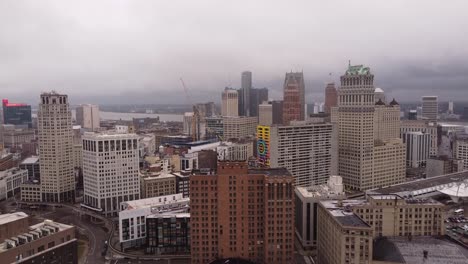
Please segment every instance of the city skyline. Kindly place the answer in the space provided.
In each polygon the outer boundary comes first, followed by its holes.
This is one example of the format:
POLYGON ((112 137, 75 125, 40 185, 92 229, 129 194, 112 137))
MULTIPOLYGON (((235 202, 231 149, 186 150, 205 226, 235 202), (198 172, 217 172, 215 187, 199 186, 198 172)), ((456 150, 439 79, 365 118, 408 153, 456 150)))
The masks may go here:
POLYGON ((0 67, 0 83, 4 96, 20 101, 35 103, 34 95, 53 88, 74 98, 73 103, 119 103, 124 96, 129 103, 172 103, 183 102, 179 78, 183 77, 195 101, 216 99, 225 86, 241 87, 239 73, 250 70, 254 75, 253 88, 268 87, 271 99, 281 99, 284 72, 303 71, 305 76, 306 102, 323 101, 323 86, 330 81, 338 82, 338 77, 349 60, 354 64, 371 65, 378 76, 374 82, 390 96, 415 101, 422 95, 438 95, 442 101, 457 99, 466 87, 468 70, 464 61, 468 55, 465 48, 468 40, 460 34, 458 29, 468 25, 468 21, 461 10, 467 9, 464 1, 452 1, 450 5, 442 6, 435 1, 425 1, 423 10, 418 2, 394 1, 385 4, 363 1, 358 5, 351 3, 316 3, 297 2, 295 6, 301 6, 295 15, 282 14, 291 4, 257 1, 246 8, 239 2, 219 6, 209 2, 175 4, 171 3, 127 2, 116 4, 82 2, 68 5, 54 0, 39 3, 2 2, 0 10, 1 31, 4 37, 0 39, 0 57, 4 63, 0 67), (352 31, 347 30, 348 21, 354 21, 358 26, 352 31), (108 19, 101 20, 103 13, 108 19), (302 40, 295 43, 289 39, 302 40))

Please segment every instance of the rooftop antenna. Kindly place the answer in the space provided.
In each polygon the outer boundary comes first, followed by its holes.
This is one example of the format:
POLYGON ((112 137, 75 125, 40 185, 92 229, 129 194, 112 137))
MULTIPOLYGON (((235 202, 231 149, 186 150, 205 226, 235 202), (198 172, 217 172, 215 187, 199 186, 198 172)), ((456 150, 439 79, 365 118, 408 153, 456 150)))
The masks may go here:
POLYGON ((349 60, 349 68, 351 65, 351 60, 349 60))

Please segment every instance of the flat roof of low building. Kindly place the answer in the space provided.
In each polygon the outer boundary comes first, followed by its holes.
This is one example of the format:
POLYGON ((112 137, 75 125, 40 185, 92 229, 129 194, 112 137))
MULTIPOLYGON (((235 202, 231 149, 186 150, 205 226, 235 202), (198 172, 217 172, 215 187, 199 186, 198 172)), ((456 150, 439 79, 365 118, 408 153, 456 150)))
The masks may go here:
POLYGON ((406 237, 395 237, 391 238, 379 238, 374 244, 373 259, 379 261, 385 261, 395 263, 422 264, 464 264, 468 263, 468 250, 448 240, 434 237, 414 237, 410 240, 406 237), (424 258, 424 251, 427 251, 427 259, 424 258))
POLYGON ((248 172, 250 174, 262 174, 270 176, 291 176, 291 173, 285 168, 251 168, 253 169, 249 169, 248 172))
POLYGON ((0 225, 7 224, 7 223, 15 221, 20 219, 27 218, 28 216, 26 213, 22 212, 14 212, 16 213, 12 213, 2 214, 0 216, 0 225))
POLYGON ((459 172, 450 174, 433 177, 425 179, 421 179, 404 183, 397 184, 377 189, 369 190, 368 193, 383 194, 397 194, 407 192, 415 191, 424 189, 438 186, 456 182, 461 182, 468 179, 468 171, 459 172))
POLYGON ((326 184, 321 184, 323 185, 319 185, 307 187, 296 187, 296 192, 298 192, 302 197, 307 198, 315 198, 313 197, 322 198, 335 198, 346 195, 343 193, 337 193, 333 190, 326 184))
POLYGON ((39 162, 39 157, 37 156, 33 156, 29 157, 22 161, 21 164, 34 164, 39 162))
POLYGON ((337 200, 324 200, 320 202, 323 207, 327 209, 330 213, 342 226, 347 227, 371 228, 369 224, 368 224, 350 210, 351 206, 366 204, 368 202, 365 200, 345 200, 341 201, 337 200))
POLYGON ((146 216, 147 220, 149 218, 190 218, 190 213, 182 212, 184 213, 167 213, 157 214, 153 214, 146 216))
POLYGON ((184 198, 182 193, 177 193, 179 194, 174 194, 170 195, 154 197, 144 199, 129 201, 123 202, 120 204, 124 204, 128 207, 127 208, 126 210, 137 209, 146 207, 150 207, 160 205, 173 203, 180 202, 189 201, 189 198, 184 198))
POLYGON ((176 176, 172 174, 168 173, 150 173, 146 174, 143 174, 141 179, 145 181, 155 180, 158 179, 175 178, 176 176))

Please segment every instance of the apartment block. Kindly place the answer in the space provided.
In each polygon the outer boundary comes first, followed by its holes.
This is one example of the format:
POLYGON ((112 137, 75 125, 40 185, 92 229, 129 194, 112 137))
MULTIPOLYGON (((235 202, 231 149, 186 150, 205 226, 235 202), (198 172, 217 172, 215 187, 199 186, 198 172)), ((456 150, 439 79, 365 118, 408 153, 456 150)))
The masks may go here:
POLYGON ((223 136, 225 140, 233 139, 237 139, 244 138, 250 136, 254 136, 256 131, 256 127, 258 123, 258 117, 248 117, 242 116, 238 117, 234 117, 225 116, 223 119, 223 136))
POLYGON ((249 169, 246 162, 220 162, 217 167, 217 171, 204 174, 198 172, 191 176, 190 181, 191 211, 191 259, 193 264, 208 263, 217 259, 230 258, 241 258, 257 263, 283 264, 294 263, 293 255, 294 247, 294 231, 292 227, 294 222, 294 180, 291 174, 285 169, 249 169))
POLYGON ((100 133, 86 132, 83 136, 83 173, 84 195, 84 202, 82 206, 109 216, 116 216, 119 211, 119 206, 121 202, 140 199, 139 151, 138 137, 136 134, 104 133, 100 133))
MULTIPOLYGON (((269 141, 259 137, 257 143, 257 149, 258 153, 257 157, 261 158, 265 156, 267 157, 265 162, 272 168, 282 167, 287 169, 293 176, 295 180, 295 186, 302 187, 306 187, 314 185, 326 184, 330 176, 337 174, 337 141, 338 143, 336 126, 330 123, 316 123, 305 121, 293 121, 287 126, 271 126, 269 129, 269 141), (259 147, 264 141, 265 147, 259 147), (266 153, 260 153, 263 148, 266 153)), ((258 133, 259 136, 268 137, 266 129, 264 133, 258 133)))

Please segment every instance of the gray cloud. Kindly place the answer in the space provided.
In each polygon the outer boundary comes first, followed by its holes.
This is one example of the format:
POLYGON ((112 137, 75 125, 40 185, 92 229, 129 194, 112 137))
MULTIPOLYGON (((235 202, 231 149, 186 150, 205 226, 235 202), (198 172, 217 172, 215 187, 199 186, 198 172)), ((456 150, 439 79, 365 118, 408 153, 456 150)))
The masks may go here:
POLYGON ((376 77, 376 85, 384 88, 387 93, 403 100, 416 100, 423 94, 437 94, 443 99, 458 99, 466 96, 468 45, 468 37, 464 33, 468 27, 467 2, 454 0, 449 4, 439 1, 374 1, 370 0, 352 1, 154 1, 24 1, 6 0, 0 2, 0 96, 36 103, 40 92, 53 89, 69 94, 73 102, 183 103, 187 102, 178 78, 183 77, 189 88, 193 101, 219 101, 221 90, 226 86, 238 87, 240 83, 240 71, 251 70, 254 74, 254 86, 271 88, 270 97, 281 98, 284 73, 291 70, 303 70, 306 78, 307 100, 311 102, 323 100, 324 83, 330 80, 329 73, 333 73, 332 77, 336 82, 349 61, 370 66, 376 77))

